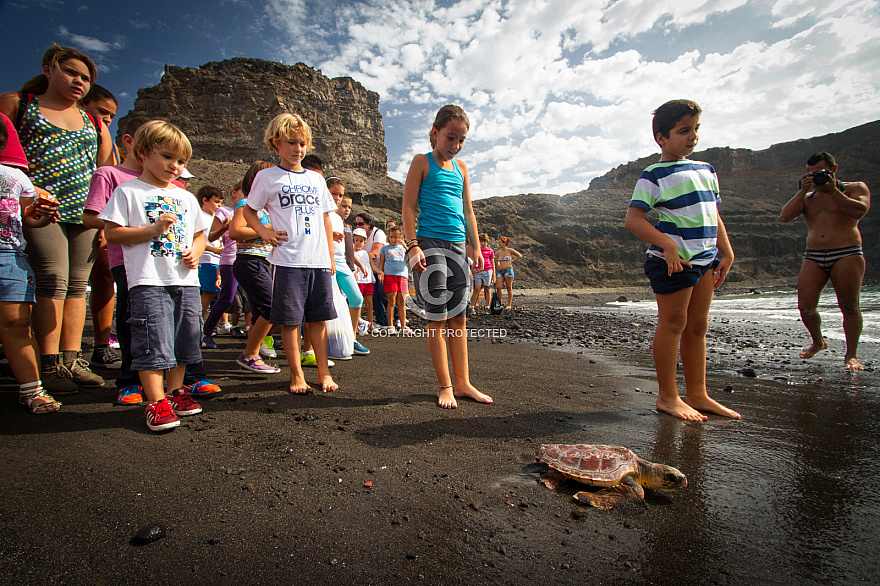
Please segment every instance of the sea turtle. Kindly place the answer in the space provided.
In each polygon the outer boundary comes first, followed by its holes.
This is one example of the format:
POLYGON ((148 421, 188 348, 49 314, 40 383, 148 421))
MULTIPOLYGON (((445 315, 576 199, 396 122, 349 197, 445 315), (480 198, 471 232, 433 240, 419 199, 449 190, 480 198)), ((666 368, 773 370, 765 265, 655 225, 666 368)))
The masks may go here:
POLYGON ((665 491, 687 487, 687 477, 674 467, 652 463, 641 458, 627 448, 603 445, 591 445, 543 444, 536 454, 536 459, 548 465, 551 469, 541 476, 541 482, 551 489, 557 489, 568 477, 587 485, 607 488, 596 492, 577 492, 573 498, 600 508, 610 509, 618 502, 626 498, 644 498, 644 487, 665 491))

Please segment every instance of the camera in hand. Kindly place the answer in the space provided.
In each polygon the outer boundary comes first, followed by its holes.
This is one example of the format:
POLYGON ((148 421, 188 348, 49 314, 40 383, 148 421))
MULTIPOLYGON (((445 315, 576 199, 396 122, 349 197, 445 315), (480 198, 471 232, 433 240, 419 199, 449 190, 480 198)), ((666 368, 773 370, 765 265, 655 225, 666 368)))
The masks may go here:
POLYGON ((823 169, 813 173, 812 180, 814 185, 821 186, 826 184, 833 179, 833 173, 829 170, 823 169))

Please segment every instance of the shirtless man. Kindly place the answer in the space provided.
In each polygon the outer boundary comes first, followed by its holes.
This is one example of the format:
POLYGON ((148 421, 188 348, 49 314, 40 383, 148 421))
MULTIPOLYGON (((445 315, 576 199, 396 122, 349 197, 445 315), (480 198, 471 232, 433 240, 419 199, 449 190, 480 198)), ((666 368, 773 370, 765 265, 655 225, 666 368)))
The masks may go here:
POLYGON ((843 314, 843 326, 846 339, 845 367, 850 370, 863 370, 863 366, 857 359, 857 349, 862 327, 862 317, 859 305, 860 289, 865 271, 865 261, 861 246, 862 241, 858 226, 859 221, 870 209, 870 191, 863 182, 840 182, 834 176, 839 166, 828 152, 819 152, 812 155, 807 161, 806 172, 800 180, 800 189, 784 207, 779 219, 786 224, 803 214, 808 230, 805 254, 798 281, 798 306, 802 320, 811 335, 812 343, 799 354, 801 358, 808 358, 829 347, 821 332, 821 319, 817 309, 820 293, 830 279, 836 293, 839 307, 843 314))

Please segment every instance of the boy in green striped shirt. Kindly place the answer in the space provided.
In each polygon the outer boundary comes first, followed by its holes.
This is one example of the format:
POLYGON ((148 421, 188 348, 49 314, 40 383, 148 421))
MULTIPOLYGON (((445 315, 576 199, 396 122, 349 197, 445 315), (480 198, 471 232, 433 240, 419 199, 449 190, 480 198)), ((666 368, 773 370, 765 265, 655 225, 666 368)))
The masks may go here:
POLYGON ((734 254, 717 208, 720 201, 717 176, 710 164, 686 159, 697 145, 701 108, 690 100, 674 100, 664 104, 654 112, 653 127, 654 137, 661 148, 661 161, 643 171, 634 191, 626 217, 625 227, 649 245, 644 268, 657 299, 658 322, 653 343, 653 352, 659 387, 657 409, 685 420, 702 421, 708 419, 701 411, 738 419, 741 415, 710 398, 706 386, 706 333, 708 329, 708 314, 714 290, 723 283, 734 260, 734 254), (679 350, 685 376, 686 394, 683 400, 678 393, 676 375, 679 350), (654 208, 660 213, 660 221, 652 226, 646 219, 646 213, 654 208))

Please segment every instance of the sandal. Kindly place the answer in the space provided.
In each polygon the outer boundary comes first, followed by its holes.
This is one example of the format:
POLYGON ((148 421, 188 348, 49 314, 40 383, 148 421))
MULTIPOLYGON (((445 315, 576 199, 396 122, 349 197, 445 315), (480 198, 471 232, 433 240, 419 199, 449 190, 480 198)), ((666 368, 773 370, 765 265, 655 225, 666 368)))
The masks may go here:
POLYGON ((41 387, 31 391, 19 391, 19 401, 22 405, 26 405, 31 412, 35 414, 43 414, 57 412, 62 403, 56 400, 41 387), (48 399, 45 402, 34 404, 37 399, 48 399))

